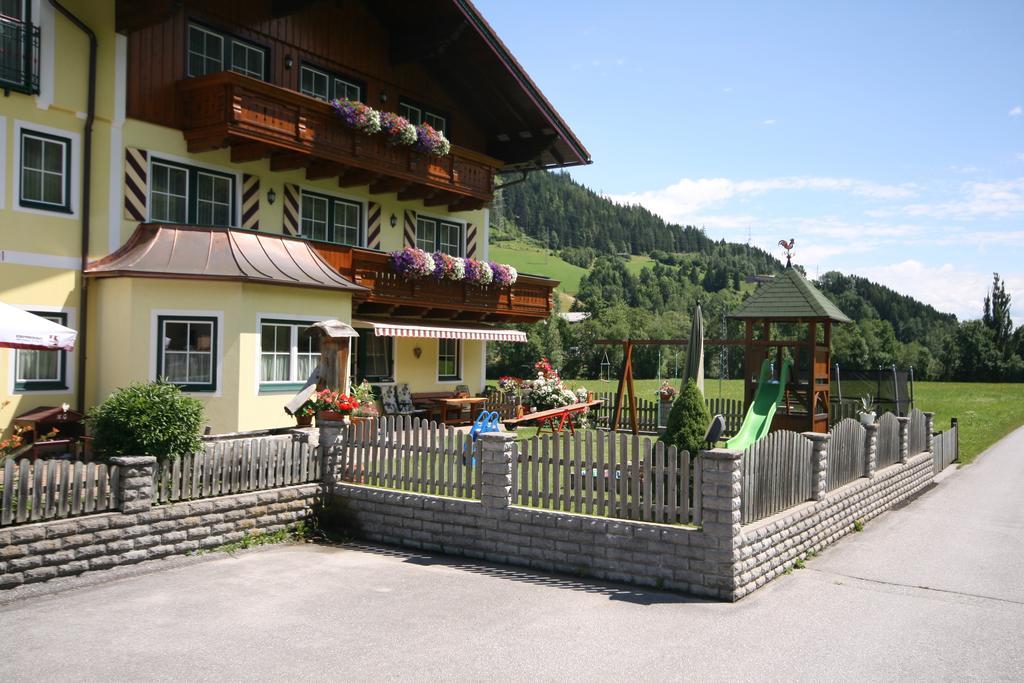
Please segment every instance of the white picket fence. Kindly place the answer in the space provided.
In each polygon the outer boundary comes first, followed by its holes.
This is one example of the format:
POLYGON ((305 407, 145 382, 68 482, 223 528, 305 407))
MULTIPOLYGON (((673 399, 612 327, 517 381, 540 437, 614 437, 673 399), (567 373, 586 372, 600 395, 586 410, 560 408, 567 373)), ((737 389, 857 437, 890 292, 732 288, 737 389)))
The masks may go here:
POLYGON ((205 442, 203 452, 166 461, 160 466, 154 476, 154 503, 165 503, 274 488, 316 481, 321 479, 321 460, 317 449, 313 448, 302 435, 278 435, 205 442))
POLYGON ((513 468, 512 502, 517 505, 616 518, 672 524, 700 523, 700 470, 692 468, 689 453, 649 438, 618 433, 586 431, 571 436, 567 433, 539 435, 518 443, 513 468))
POLYGON ((98 463, 86 463, 63 460, 37 460, 21 459, 18 463, 9 458, 4 464, 0 486, 0 526, 77 516, 116 509, 119 501, 119 467, 98 463))
POLYGON ((480 474, 473 442, 467 433, 450 426, 408 416, 388 417, 363 421, 347 426, 344 435, 346 447, 338 464, 339 478, 343 481, 404 491, 471 499, 480 498, 480 474))

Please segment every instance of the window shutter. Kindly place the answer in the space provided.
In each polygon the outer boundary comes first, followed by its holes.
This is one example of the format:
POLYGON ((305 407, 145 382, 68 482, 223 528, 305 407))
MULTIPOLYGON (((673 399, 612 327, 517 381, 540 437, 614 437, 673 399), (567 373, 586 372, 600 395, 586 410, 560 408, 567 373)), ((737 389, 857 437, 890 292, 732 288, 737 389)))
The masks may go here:
POLYGON ((148 183, 148 153, 144 150, 130 147, 126 147, 125 152, 124 183, 124 216, 126 220, 145 221, 147 217, 148 183))
POLYGON ((299 225, 300 209, 299 204, 300 190, 298 185, 285 183, 283 189, 283 200, 284 204, 283 211, 283 229, 285 234, 295 236, 299 234, 299 225))
POLYGON ((369 201, 368 206, 367 239, 367 248, 378 250, 380 249, 381 237, 380 233, 381 227, 381 205, 377 202, 369 201))
POLYGON ((466 223, 466 254, 467 258, 475 258, 477 249, 477 230, 475 225, 471 223, 466 223))
POLYGON ((416 227, 417 215, 414 210, 405 210, 404 231, 404 246, 416 247, 416 227))
POLYGON ((259 230, 259 205, 260 179, 257 175, 243 174, 242 189, 242 206, 241 227, 245 229, 259 230))

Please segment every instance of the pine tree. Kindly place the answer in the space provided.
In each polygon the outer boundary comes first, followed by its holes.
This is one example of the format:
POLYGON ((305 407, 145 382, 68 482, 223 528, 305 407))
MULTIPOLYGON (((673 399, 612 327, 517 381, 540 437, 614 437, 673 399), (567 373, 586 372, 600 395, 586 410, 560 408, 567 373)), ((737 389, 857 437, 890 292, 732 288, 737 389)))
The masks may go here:
POLYGON ((705 445, 703 440, 711 418, 703 396, 695 381, 691 378, 675 401, 669 414, 666 430, 659 439, 669 445, 676 445, 678 449, 687 451, 694 457, 705 445))
POLYGON ((995 346, 1006 358, 1012 353, 1011 342, 1013 335, 1013 325, 1010 313, 1011 296, 1005 291, 1005 284, 1001 279, 998 273, 994 273, 991 293, 985 297, 983 308, 983 324, 993 331, 995 346))

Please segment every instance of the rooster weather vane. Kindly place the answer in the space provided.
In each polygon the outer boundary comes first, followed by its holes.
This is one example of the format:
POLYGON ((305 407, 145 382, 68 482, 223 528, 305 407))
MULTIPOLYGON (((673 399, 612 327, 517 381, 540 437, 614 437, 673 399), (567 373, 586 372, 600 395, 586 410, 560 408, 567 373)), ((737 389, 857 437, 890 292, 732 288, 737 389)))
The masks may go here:
POLYGON ((787 261, 786 267, 788 268, 791 267, 791 263, 792 251, 794 247, 795 243, 795 238, 790 238, 788 242, 785 240, 780 240, 778 244, 785 249, 787 261))

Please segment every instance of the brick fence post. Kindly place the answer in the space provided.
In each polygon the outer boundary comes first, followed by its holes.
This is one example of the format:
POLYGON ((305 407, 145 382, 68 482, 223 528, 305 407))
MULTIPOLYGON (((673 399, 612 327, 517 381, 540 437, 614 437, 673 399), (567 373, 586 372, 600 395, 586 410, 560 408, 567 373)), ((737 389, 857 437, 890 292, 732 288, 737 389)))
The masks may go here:
POLYGON ((495 510, 507 509, 511 503, 512 467, 512 458, 514 446, 514 435, 506 432, 482 433, 478 442, 480 446, 477 452, 481 469, 481 502, 484 508, 495 510))
POLYGON ((345 433, 346 424, 340 420, 328 420, 317 417, 317 424, 319 431, 318 449, 322 465, 322 482, 331 488, 336 481, 338 465, 343 462, 345 450, 345 433))
POLYGON ((739 547, 741 542, 742 451, 727 449, 714 449, 700 452, 699 463, 702 478, 701 499, 702 531, 709 539, 707 554, 711 570, 708 579, 725 599, 736 600, 739 575, 739 547))
POLYGON ((925 444, 927 452, 933 452, 934 442, 934 436, 933 432, 934 428, 934 420, 935 412, 923 412, 925 420, 926 440, 925 444))
POLYGON ((828 444, 831 437, 831 433, 803 432, 803 436, 812 441, 812 490, 811 495, 813 500, 818 501, 822 500, 828 491, 827 477, 828 473, 828 444))
POLYGON ((899 437, 900 441, 899 458, 899 463, 906 463, 908 458, 909 446, 909 435, 910 417, 896 417, 899 424, 899 437))
POLYGON ((863 425, 865 429, 865 443, 864 447, 865 459, 865 469, 864 476, 873 477, 877 467, 877 442, 878 424, 874 423, 870 425, 863 425))
POLYGON ((111 458, 110 463, 119 467, 119 508, 121 512, 128 514, 146 511, 151 508, 154 494, 154 477, 157 459, 152 456, 121 456, 111 458))

